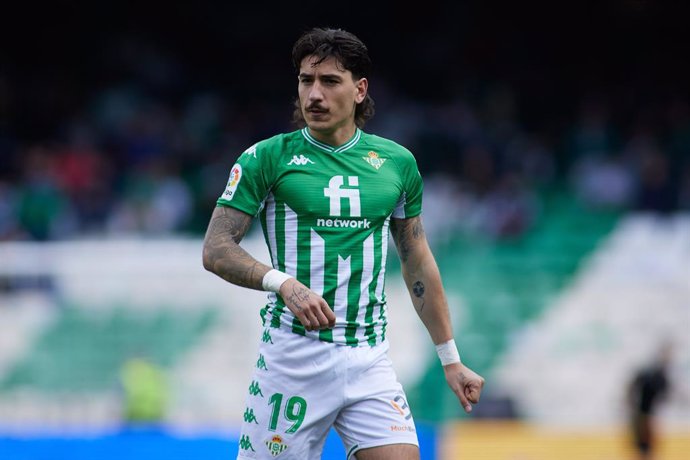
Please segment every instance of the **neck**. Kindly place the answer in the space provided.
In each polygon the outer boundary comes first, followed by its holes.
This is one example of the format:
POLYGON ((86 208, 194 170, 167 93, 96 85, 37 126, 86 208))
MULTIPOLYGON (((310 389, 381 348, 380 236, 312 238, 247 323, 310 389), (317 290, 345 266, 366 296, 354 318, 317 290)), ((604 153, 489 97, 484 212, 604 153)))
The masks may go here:
POLYGON ((357 128, 354 123, 347 126, 339 127, 333 130, 317 130, 311 127, 308 127, 309 133, 317 140, 334 147, 337 147, 344 144, 354 136, 357 128))

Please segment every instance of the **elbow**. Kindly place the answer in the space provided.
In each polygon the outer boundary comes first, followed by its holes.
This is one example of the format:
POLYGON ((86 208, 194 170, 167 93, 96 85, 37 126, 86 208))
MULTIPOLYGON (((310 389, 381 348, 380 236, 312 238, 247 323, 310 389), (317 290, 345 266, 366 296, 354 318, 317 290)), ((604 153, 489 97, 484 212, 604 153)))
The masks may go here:
POLYGON ((202 252, 202 261, 204 269, 210 272, 214 272, 215 259, 213 256, 213 252, 205 245, 202 252))

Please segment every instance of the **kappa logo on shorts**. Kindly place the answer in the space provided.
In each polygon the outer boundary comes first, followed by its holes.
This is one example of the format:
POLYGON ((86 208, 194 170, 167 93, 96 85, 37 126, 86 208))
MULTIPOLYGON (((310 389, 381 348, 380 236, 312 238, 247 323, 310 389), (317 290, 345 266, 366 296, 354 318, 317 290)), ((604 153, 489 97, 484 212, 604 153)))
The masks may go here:
POLYGON ((240 449, 242 450, 255 452, 255 450, 252 445, 250 438, 246 435, 242 435, 239 444, 240 449))
POLYGON ((263 399, 263 394, 260 387, 258 382, 254 380, 253 380, 249 387, 249 391, 248 389, 250 395, 255 396, 260 395, 263 399))
POLYGON ((256 367, 257 369, 268 370, 268 368, 267 368, 264 356, 261 354, 259 354, 259 357, 256 363, 256 367))
POLYGON ((256 417, 252 408, 246 408, 243 416, 244 422, 248 423, 252 423, 258 424, 258 421, 256 417))
POLYGON ((288 449, 288 446, 280 435, 274 435, 270 439, 265 441, 265 445, 266 445, 270 453, 274 457, 276 457, 288 449))
POLYGON ((262 336, 262 342, 264 343, 268 343, 273 344, 272 338, 269 330, 267 329, 265 329, 262 336))

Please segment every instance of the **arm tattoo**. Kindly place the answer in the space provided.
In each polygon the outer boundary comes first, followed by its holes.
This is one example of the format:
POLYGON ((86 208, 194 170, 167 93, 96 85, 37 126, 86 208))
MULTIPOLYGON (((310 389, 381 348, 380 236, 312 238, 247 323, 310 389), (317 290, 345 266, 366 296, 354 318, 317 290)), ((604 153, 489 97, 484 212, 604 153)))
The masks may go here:
POLYGON ((423 277, 422 268, 416 261, 410 261, 410 256, 416 251, 418 254, 422 243, 424 243, 425 235, 420 216, 407 219, 391 219, 391 230, 403 265, 409 261, 415 263, 415 267, 409 267, 410 271, 407 272, 409 277, 406 281, 411 283, 410 287, 413 303, 418 314, 422 313, 426 304, 425 293, 426 289, 424 283, 417 277, 423 277), (415 302, 415 296, 420 302, 415 302))
POLYGON ((425 305, 424 293, 425 295, 425 288, 424 284, 420 281, 416 281, 412 286, 412 290, 414 295, 421 300, 421 304, 416 308, 420 314, 423 310, 425 305))
POLYGON ((423 236, 424 232, 421 221, 422 220, 418 218, 413 220, 411 228, 412 236, 414 239, 418 239, 423 236))
POLYGON ((284 300, 288 303, 294 306, 299 312, 303 309, 300 305, 301 302, 308 301, 310 296, 310 290, 303 287, 296 287, 290 295, 284 300))
POLYGON ((411 248, 412 240, 417 240, 424 237, 424 231, 421 220, 419 217, 402 220, 395 220, 391 219, 391 230, 399 252, 400 257, 403 262, 407 261, 411 248))
POLYGON ((255 289, 261 289, 262 275, 260 269, 262 265, 238 245, 250 227, 252 219, 250 215, 226 208, 218 208, 211 220, 206 236, 204 246, 204 262, 209 269, 224 279, 234 284, 255 289))
POLYGON ((219 237, 223 238, 229 236, 235 243, 239 244, 251 225, 251 220, 242 215, 228 213, 226 209, 220 207, 221 211, 212 219, 208 232, 208 236, 212 238, 219 237))

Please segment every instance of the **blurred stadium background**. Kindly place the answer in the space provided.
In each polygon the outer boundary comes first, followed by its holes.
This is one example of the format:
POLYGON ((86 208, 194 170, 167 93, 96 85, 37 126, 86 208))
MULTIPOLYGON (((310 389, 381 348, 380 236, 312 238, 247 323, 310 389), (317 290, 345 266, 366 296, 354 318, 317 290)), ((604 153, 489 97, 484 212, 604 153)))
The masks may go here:
MULTIPOLYGON (((368 45, 376 67, 370 86, 379 111, 366 130, 397 140, 415 152, 425 181, 425 224, 447 288, 464 361, 488 379, 483 398, 471 416, 464 415, 446 387, 431 343, 414 313, 393 259, 387 286, 391 317, 391 356, 405 386, 420 429, 424 459, 631 459, 624 391, 634 371, 651 361, 666 339, 674 344, 671 372, 672 391, 659 412, 661 460, 690 458, 690 85, 687 8, 680 3, 622 0, 534 7, 486 2, 425 2, 423 7, 327 4, 199 2, 171 5, 111 1, 24 3, 4 12, 0 53, 0 459, 234 459, 259 329, 258 310, 264 294, 232 287, 202 269, 200 239, 236 156, 255 141, 288 129, 295 87, 289 49, 300 31, 315 25, 341 26, 358 34, 368 45)), ((258 227, 243 242, 259 259, 266 256, 258 227)), ((338 440, 330 436, 324 458, 345 458, 338 440)))

